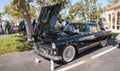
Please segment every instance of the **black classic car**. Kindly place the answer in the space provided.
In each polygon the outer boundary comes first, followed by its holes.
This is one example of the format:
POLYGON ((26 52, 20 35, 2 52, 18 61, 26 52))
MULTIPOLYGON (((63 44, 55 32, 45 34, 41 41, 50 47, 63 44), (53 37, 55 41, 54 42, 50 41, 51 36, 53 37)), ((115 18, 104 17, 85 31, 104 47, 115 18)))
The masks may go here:
POLYGON ((111 34, 111 32, 105 31, 100 29, 100 27, 94 22, 83 22, 71 23, 67 24, 67 26, 63 29, 60 31, 55 30, 55 26, 56 24, 57 18, 60 8, 60 4, 56 4, 56 5, 47 6, 42 8, 41 13, 38 20, 40 25, 39 30, 40 28, 40 35, 36 36, 38 37, 34 39, 37 40, 34 45, 33 48, 36 54, 37 54, 46 58, 56 60, 54 61, 59 61, 68 62, 72 61, 76 55, 77 54, 82 52, 88 49, 96 46, 99 45, 103 47, 107 45, 107 41, 109 38, 111 34))

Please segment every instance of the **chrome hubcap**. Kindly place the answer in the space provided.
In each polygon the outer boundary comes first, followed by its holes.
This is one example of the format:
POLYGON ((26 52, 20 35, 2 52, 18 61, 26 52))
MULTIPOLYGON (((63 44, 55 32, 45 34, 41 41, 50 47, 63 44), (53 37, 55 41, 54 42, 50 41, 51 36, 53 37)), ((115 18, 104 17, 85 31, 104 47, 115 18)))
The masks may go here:
POLYGON ((107 42, 107 39, 106 39, 102 41, 101 44, 102 46, 106 46, 107 42))
POLYGON ((75 55, 75 48, 73 46, 69 46, 65 48, 63 54, 63 59, 67 62, 69 62, 73 60, 75 55))

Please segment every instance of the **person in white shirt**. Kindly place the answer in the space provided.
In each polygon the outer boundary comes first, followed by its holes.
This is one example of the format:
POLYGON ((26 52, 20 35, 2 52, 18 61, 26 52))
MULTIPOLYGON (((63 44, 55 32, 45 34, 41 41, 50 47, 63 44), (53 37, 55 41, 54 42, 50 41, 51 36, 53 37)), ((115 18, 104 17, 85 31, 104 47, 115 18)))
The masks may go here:
POLYGON ((0 27, 0 34, 2 34, 2 27, 0 27))
POLYGON ((0 36, 2 33, 2 23, 0 21, 0 36))
POLYGON ((66 24, 66 20, 64 19, 63 18, 62 23, 62 24, 64 28, 66 24))
POLYGON ((5 33, 6 23, 4 22, 2 22, 2 27, 4 35, 5 33))
POLYGON ((69 17, 67 17, 66 20, 66 25, 70 24, 70 22, 71 22, 69 17))

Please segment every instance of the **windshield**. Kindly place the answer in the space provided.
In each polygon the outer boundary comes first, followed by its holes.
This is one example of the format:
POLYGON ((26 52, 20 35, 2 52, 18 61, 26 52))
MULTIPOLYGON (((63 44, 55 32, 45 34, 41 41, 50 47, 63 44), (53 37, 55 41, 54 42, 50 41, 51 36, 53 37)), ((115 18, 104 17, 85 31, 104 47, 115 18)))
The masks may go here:
POLYGON ((74 31, 75 30, 75 26, 71 24, 70 24, 66 25, 66 27, 64 29, 64 31, 74 31))
POLYGON ((64 31, 70 31, 79 33, 84 32, 85 33, 86 31, 86 33, 89 32, 90 32, 90 27, 88 25, 82 24, 70 24, 64 28, 64 31))

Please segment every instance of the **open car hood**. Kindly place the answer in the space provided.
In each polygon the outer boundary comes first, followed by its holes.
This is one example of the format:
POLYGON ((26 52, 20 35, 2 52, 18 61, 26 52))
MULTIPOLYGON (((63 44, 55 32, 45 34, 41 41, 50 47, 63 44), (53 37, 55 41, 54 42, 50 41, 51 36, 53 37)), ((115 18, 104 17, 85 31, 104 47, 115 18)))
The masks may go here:
POLYGON ((61 5, 59 4, 54 4, 56 5, 45 6, 47 7, 42 7, 38 20, 38 23, 40 23, 40 29, 42 32, 46 32, 53 31, 54 30, 57 19, 59 12, 61 8, 61 5))

